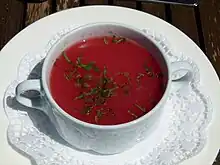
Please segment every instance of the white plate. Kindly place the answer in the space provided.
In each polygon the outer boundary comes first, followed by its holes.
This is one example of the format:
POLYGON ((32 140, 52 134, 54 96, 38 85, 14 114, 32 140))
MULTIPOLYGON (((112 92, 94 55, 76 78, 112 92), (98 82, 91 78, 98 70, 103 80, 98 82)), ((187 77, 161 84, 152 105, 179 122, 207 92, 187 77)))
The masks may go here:
MULTIPOLYGON (((57 13, 38 21, 25 29, 15 37, 4 47, 0 53, 0 72, 1 76, 0 85, 0 98, 3 99, 4 92, 9 83, 16 78, 18 64, 25 53, 37 51, 43 49, 43 48, 51 37, 56 32, 70 25, 75 24, 76 26, 92 22, 97 22, 110 21, 133 25, 140 29, 149 28, 164 34, 169 40, 171 45, 175 49, 184 53, 194 60, 200 69, 201 77, 201 83, 210 97, 213 105, 214 113, 208 132, 208 139, 207 144, 200 154, 182 163, 186 165, 211 165, 217 154, 219 146, 220 130, 218 127, 220 124, 220 120, 218 120, 220 116, 220 112, 216 111, 220 105, 218 99, 220 95, 220 86, 218 78, 212 66, 206 57, 198 47, 185 35, 171 25, 151 15, 130 9, 118 7, 102 6, 90 6, 88 7, 84 7, 76 8, 57 13)), ((30 164, 29 160, 20 155, 9 146, 7 142, 6 133, 8 125, 8 121, 4 113, 2 102, 0 104, 1 109, 0 114, 0 130, 1 134, 0 139, 1 152, 0 157, 1 164, 8 165, 28 165, 30 164)))

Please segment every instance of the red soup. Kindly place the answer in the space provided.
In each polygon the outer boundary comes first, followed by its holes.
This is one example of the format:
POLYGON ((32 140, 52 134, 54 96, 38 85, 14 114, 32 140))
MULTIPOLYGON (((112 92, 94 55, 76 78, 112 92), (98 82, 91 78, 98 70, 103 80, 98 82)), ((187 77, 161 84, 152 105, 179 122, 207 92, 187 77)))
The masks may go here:
POLYGON ((101 37, 91 38, 83 42, 79 42, 69 47, 58 57, 53 66, 50 79, 50 89, 53 97, 57 104, 66 112, 72 116, 82 121, 89 123, 101 125, 113 125, 126 123, 141 117, 153 109, 155 105, 159 102, 165 90, 166 84, 166 77, 163 76, 160 66, 150 53, 144 48, 133 41, 120 37, 106 37, 101 37))

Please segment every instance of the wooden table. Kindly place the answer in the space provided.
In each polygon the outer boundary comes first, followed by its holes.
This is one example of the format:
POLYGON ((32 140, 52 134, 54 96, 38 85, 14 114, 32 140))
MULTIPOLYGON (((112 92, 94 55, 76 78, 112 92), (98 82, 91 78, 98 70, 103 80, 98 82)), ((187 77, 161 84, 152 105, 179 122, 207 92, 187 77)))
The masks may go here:
MULTIPOLYGON (((213 65, 219 76, 220 74, 220 7, 220 0, 200 0, 202 1, 198 7, 186 7, 186 6, 150 3, 132 0, 48 0, 43 2, 43 0, 0 0, 0 49, 16 34, 24 28, 39 19, 55 12, 64 10, 70 8, 86 5, 103 4, 123 6, 139 10, 150 13, 165 20, 178 28, 188 35, 205 53, 213 65), (42 1, 39 3, 37 2, 42 1)), ((220 165, 220 153, 214 164, 215 165, 220 165)))

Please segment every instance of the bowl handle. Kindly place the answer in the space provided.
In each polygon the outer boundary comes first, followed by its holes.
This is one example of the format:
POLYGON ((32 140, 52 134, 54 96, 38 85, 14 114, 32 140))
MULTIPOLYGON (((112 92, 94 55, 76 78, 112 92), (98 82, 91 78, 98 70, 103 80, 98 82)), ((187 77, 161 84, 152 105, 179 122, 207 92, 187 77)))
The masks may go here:
POLYGON ((183 80, 186 76, 192 73, 193 73, 193 69, 191 65, 188 61, 175 61, 177 62, 172 62, 171 65, 171 77, 172 81, 179 81, 183 80))
POLYGON ((45 99, 43 95, 44 95, 42 91, 41 83, 40 79, 34 79, 32 80, 26 80, 20 83, 16 88, 16 100, 21 104, 27 107, 34 108, 42 111, 46 113, 47 115, 47 112, 45 106, 45 99))

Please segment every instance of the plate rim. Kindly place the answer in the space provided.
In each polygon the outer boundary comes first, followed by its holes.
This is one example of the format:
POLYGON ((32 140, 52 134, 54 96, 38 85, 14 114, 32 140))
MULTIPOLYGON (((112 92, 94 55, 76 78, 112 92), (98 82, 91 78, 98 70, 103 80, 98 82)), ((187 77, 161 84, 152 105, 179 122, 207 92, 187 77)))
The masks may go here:
MULTIPOLYGON (((91 10, 89 9, 93 10, 98 7, 99 9, 103 9, 107 10, 112 9, 119 9, 124 11, 122 12, 133 12, 145 14, 146 17, 149 16, 157 21, 161 22, 162 20, 162 24, 166 25, 167 27, 173 29, 171 30, 177 31, 181 35, 179 36, 183 35, 194 44, 194 47, 196 44, 182 32, 176 28, 165 21, 150 14, 147 14, 143 12, 128 8, 112 6, 99 5, 99 6, 93 5, 95 6, 86 6, 75 8, 70 9, 55 13, 49 16, 39 20, 27 27, 14 36, 2 49, 0 52, 0 64, 2 63, 1 61, 7 60, 8 57, 7 52, 13 44, 16 44, 16 40, 18 40, 22 38, 28 31, 33 31, 34 27, 39 26, 39 24, 43 24, 45 21, 49 21, 53 19, 55 20, 58 15, 65 15, 65 13, 77 12, 75 11, 79 10, 83 11, 84 9, 91 10)), ((197 50, 198 48, 200 52, 199 53, 201 56, 199 57, 204 59, 208 65, 209 62, 209 72, 216 76, 211 78, 216 80, 213 81, 218 81, 218 86, 219 84, 219 80, 215 71, 207 57, 200 49, 197 45, 196 48, 197 50)), ((216 156, 218 152, 218 148, 215 145, 213 141, 211 140, 212 142, 209 144, 212 149, 212 154, 207 155, 207 158, 209 155, 209 161, 213 160, 213 155, 215 155, 216 156)), ((3 131, 5 130, 5 124, 4 122, 4 126, 0 127, 0 130, 3 131)), ((215 121, 215 124, 212 123, 212 125, 217 125, 218 121, 215 121)), ((2 73, 1 72, 0 70, 0 74, 3 74, 6 72, 2 73)), ((201 165, 201 162, 197 164, 200 165, 201 165)), ((14 77, 16 76, 11 75, 9 77, 13 76, 14 77)), ((189 162, 185 162, 189 165, 189 162)), ((206 162, 206 164, 207 165, 207 163, 211 163, 210 162, 206 162)), ((216 115, 215 114, 216 110, 214 113, 215 117, 216 115)), ((2 120, 5 122, 5 119, 2 120)), ((9 80, 5 80, 3 81, 7 81, 9 80)), ((219 96, 220 96, 219 92, 218 95, 219 96)), ((205 149, 203 150, 207 150, 209 149, 205 149)), ((22 56, 23 58, 23 55, 19 55, 22 56)), ((199 154, 198 156, 195 157, 199 157, 199 154)), ((0 92, 2 92, 1 89, 0 92)), ((184 162, 183 162, 184 164, 186 163, 184 162)), ((220 136, 219 134, 218 137, 220 136)), ((210 136, 209 139, 211 138, 210 136)), ((195 161, 194 164, 195 165, 195 161)))

